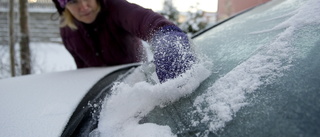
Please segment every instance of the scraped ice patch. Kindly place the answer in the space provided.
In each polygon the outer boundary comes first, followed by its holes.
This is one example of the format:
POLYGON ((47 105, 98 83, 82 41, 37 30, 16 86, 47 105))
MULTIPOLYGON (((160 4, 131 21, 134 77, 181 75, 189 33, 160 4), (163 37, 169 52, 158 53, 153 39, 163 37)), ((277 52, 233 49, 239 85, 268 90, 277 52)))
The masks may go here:
MULTIPOLYGON (((226 122, 231 121, 235 113, 242 107, 248 104, 245 100, 246 100, 246 93, 252 93, 262 85, 270 83, 276 78, 282 76, 281 71, 289 68, 290 64, 285 63, 281 63, 282 58, 288 57, 291 55, 283 56, 276 56, 264 54, 259 54, 252 57, 246 61, 235 68, 230 72, 223 77, 219 79, 202 95, 197 97, 193 105, 198 109, 196 111, 201 114, 203 118, 200 122, 198 121, 194 121, 196 127, 200 123, 205 123, 210 131, 215 132, 220 129, 224 127, 226 122)), ((285 46, 282 51, 275 49, 280 52, 288 53, 291 50, 285 46)))
MULTIPOLYGON (((204 62, 193 65, 192 69, 181 75, 181 76, 161 84, 151 84, 147 82, 143 81, 138 82, 134 84, 125 82, 118 83, 113 87, 112 91, 112 95, 108 97, 105 101, 100 117, 99 124, 97 129, 101 137, 130 137, 134 136, 139 137, 168 137, 175 136, 171 131, 170 126, 162 126, 150 123, 141 124, 137 123, 147 114, 157 106, 163 106, 167 104, 175 101, 182 97, 186 96, 193 92, 200 84, 204 80, 212 73, 206 68, 210 67, 210 63, 204 62)), ((136 69, 134 76, 139 77, 143 77, 143 75, 136 73, 141 73, 140 69, 136 69)))
POLYGON ((193 126, 197 126, 200 123, 208 125, 208 130, 212 132, 216 132, 225 126, 226 122, 231 121, 240 108, 247 105, 246 98, 246 94, 254 92, 261 86, 273 83, 274 79, 282 76, 284 70, 290 69, 292 60, 293 62, 296 56, 295 47, 290 43, 296 30, 299 30, 303 26, 315 24, 320 24, 320 0, 309 0, 306 4, 297 9, 293 15, 285 21, 274 27, 271 31, 280 29, 284 29, 284 31, 278 35, 274 41, 264 46, 253 56, 239 65, 227 74, 219 79, 202 95, 197 97, 193 105, 198 109, 195 111, 202 115, 202 121, 195 121, 193 126))
MULTIPOLYGON (((287 0, 287 1, 283 3, 283 5, 287 5, 293 7, 300 5, 303 3, 305 4, 301 6, 301 7, 291 12, 284 15, 280 15, 272 19, 276 19, 284 17, 291 16, 290 18, 289 18, 285 21, 277 25, 271 29, 257 32, 253 32, 253 34, 260 33, 262 33, 272 31, 283 29, 287 29, 287 33, 291 34, 289 35, 293 34, 292 31, 300 29, 302 27, 307 25, 320 24, 320 13, 319 15, 320 7, 320 1, 318 0, 309 0, 306 4, 306 1, 302 0, 287 0)), ((280 5, 276 7, 282 8, 284 7, 280 5)))
MULTIPOLYGON (((272 29, 279 29, 284 28, 296 30, 303 26, 314 24, 319 24, 320 22, 320 13, 319 15, 320 9, 320 1, 318 0, 309 0, 308 2, 295 11, 293 11, 295 14, 287 20, 278 25, 274 28, 272 29)), ((303 2, 305 2, 304 0, 303 2)))

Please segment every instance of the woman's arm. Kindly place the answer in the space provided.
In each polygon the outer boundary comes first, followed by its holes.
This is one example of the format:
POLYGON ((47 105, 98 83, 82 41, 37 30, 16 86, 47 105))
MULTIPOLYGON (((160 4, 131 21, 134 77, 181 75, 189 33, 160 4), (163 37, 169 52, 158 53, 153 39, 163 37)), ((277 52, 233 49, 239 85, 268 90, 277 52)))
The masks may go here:
POLYGON ((144 40, 149 42, 152 47, 154 51, 154 59, 156 67, 156 72, 159 79, 161 83, 174 78, 185 72, 186 70, 190 69, 192 65, 196 60, 190 47, 190 43, 188 38, 186 34, 179 28, 160 14, 156 13, 149 9, 146 9, 135 4, 128 3, 126 0, 106 0, 110 5, 108 6, 108 10, 119 24, 124 28, 131 33, 144 40))
POLYGON ((161 15, 155 12, 150 9, 147 9, 135 4, 127 2, 126 0, 104 0, 106 3, 107 7, 107 11, 113 20, 123 28, 127 31, 142 39, 146 41, 150 40, 152 35, 163 26, 174 25, 173 23, 161 15))

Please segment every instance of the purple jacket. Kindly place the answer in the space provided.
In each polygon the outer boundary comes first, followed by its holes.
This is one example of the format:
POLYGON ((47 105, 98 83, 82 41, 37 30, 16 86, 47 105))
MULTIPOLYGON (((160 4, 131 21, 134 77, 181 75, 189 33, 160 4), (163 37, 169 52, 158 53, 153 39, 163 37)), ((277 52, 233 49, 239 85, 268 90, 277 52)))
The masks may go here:
POLYGON ((63 42, 65 46, 74 58, 78 68, 101 66, 107 66, 131 63, 140 61, 142 53, 141 39, 144 40, 149 41, 154 32, 164 26, 173 25, 173 24, 162 16, 148 9, 143 8, 137 5, 129 3, 125 0, 100 0, 101 6, 101 10, 95 21, 91 24, 86 24, 76 21, 75 22, 78 28, 77 30, 71 30, 70 28, 66 27, 60 29, 63 42))

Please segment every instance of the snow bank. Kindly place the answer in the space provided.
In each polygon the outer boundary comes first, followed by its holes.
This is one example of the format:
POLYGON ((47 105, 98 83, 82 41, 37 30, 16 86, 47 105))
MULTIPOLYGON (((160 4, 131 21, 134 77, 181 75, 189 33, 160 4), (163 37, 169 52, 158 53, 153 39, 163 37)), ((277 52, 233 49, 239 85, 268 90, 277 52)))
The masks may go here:
MULTIPOLYGON (((60 71, 72 70, 76 69, 76 65, 73 58, 63 45, 58 43, 43 43, 31 42, 30 45, 32 68, 32 74, 37 74, 53 72, 60 71)), ((6 78, 10 77, 10 68, 9 51, 9 47, 0 45, 0 53, 1 58, 0 63, 0 79, 2 78, 6 78)), ((16 64, 20 64, 19 57, 19 45, 17 44, 15 45, 16 49, 16 64)), ((19 68, 16 68, 16 71, 19 71, 19 68)))
POLYGON ((52 72, 59 71, 72 70, 76 69, 76 65, 72 56, 71 55, 62 44, 54 43, 31 43, 32 52, 33 68, 33 73, 36 74, 52 72))

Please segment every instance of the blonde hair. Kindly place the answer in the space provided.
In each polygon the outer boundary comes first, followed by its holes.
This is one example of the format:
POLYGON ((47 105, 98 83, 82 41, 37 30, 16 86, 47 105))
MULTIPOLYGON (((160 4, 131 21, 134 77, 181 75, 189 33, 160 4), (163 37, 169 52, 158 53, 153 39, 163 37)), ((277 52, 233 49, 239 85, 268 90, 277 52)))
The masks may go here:
MULTIPOLYGON (((61 21, 60 27, 68 27, 72 29, 72 30, 76 30, 78 29, 74 22, 75 19, 74 18, 70 11, 66 8, 65 9, 62 14, 61 19, 62 17, 62 23, 61 21)), ((98 10, 99 13, 101 9, 101 7, 100 2, 98 0, 96 1, 98 6, 98 7, 97 11, 98 10)))
POLYGON ((62 21, 60 25, 60 27, 66 27, 66 26, 72 29, 72 30, 76 30, 78 29, 74 22, 74 18, 68 9, 65 9, 61 17, 62 17, 62 21))

